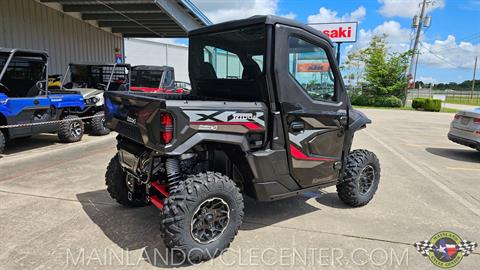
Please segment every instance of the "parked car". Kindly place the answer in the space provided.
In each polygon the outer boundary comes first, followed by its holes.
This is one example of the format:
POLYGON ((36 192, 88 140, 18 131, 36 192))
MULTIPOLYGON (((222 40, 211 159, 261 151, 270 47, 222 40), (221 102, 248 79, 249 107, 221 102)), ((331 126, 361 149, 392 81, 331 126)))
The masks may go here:
POLYGON ((48 63, 48 54, 45 52, 28 50, 0 48, 0 128, 0 149, 0 154, 5 148, 7 141, 17 138, 28 137, 38 133, 55 132, 62 142, 75 142, 81 140, 84 130, 83 122, 78 118, 85 108, 83 96, 76 92, 67 92, 59 90, 49 90, 47 81, 48 63), (65 120, 60 122, 56 120, 65 120))
POLYGON ((90 126, 90 133, 94 135, 107 135, 111 131, 105 126, 104 107, 104 99, 103 95, 106 90, 113 91, 128 91, 130 65, 126 64, 106 63, 70 63, 62 80, 61 89, 67 91, 78 92, 84 97, 86 110, 79 116, 86 117, 90 116, 93 118, 87 118, 83 121, 90 126))
POLYGON ((119 133, 117 146, 118 152, 110 161, 106 174, 107 189, 111 197, 124 206, 137 207, 153 204, 161 210, 161 231, 165 245, 190 262, 204 261, 218 255, 230 245, 238 231, 244 215, 243 194, 264 201, 272 201, 335 185, 340 199, 348 205, 356 207, 367 204, 374 196, 380 181, 380 164, 375 154, 366 150, 351 150, 354 133, 371 122, 364 114, 352 108, 344 86, 331 41, 321 32, 292 20, 273 16, 256 16, 251 18, 209 26, 189 32, 189 73, 192 83, 192 93, 188 95, 132 92, 105 92, 107 126, 119 133), (312 58, 327 66, 328 75, 302 69, 301 62, 311 62, 312 58))
POLYGON ((169 66, 138 65, 140 66, 133 66, 131 72, 131 81, 130 90, 133 91, 150 92, 154 92, 172 94, 172 93, 181 94, 188 93, 190 90, 190 84, 185 82, 175 81, 175 75, 174 68, 169 66))
POLYGON ((448 134, 448 138, 452 141, 459 144, 473 148, 480 151, 480 108, 470 110, 464 110, 459 112, 455 115, 454 119, 451 124, 449 133, 448 134))

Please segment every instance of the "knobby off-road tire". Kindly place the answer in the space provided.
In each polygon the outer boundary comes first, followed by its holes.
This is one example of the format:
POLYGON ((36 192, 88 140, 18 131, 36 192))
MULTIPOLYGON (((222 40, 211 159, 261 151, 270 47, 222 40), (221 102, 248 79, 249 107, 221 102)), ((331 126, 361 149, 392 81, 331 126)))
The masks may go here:
POLYGON ((98 136, 102 136, 106 135, 110 133, 110 129, 108 129, 105 125, 105 118, 103 110, 102 112, 98 112, 94 114, 94 116, 91 120, 91 124, 90 122, 91 128, 91 134, 94 135, 98 136))
POLYGON ((3 131, 0 130, 0 153, 1 155, 4 151, 6 146, 6 138, 3 132, 3 131))
POLYGON ((82 120, 77 116, 73 115, 69 115, 63 118, 63 120, 69 119, 70 121, 61 122, 59 128, 58 132, 58 136, 61 142, 68 143, 77 142, 81 140, 83 136, 84 132, 84 124, 82 120))
POLYGON ((146 199, 146 195, 144 191, 140 192, 135 192, 132 196, 132 200, 128 200, 128 189, 126 183, 126 174, 121 167, 118 157, 116 154, 110 161, 105 175, 107 190, 110 196, 114 199, 120 204, 129 207, 140 207, 148 205, 148 203, 146 199))
POLYGON ((380 178, 380 166, 379 161, 375 154, 366 150, 354 150, 348 155, 345 170, 345 177, 343 181, 337 185, 337 192, 340 199, 346 204, 350 206, 357 207, 365 205, 372 199, 378 187, 380 178))
MULTIPOLYGON (((213 172, 208 172, 190 176, 185 180, 172 184, 170 191, 170 197, 166 199, 162 215, 161 232, 166 246, 172 249, 172 252, 187 263, 197 263, 203 261, 209 260, 219 255, 230 245, 237 233, 242 222, 244 205, 242 196, 239 189, 232 180, 222 174, 213 172), (200 237, 201 231, 206 232, 202 229, 198 229, 197 225, 208 226, 206 220, 218 219, 222 220, 214 228, 224 228, 220 231, 215 229, 216 236, 214 233, 203 234, 204 237, 215 236, 208 240, 200 237), (210 212, 207 206, 214 205, 221 210, 213 210, 214 218, 208 218, 210 212), (228 211, 228 222, 225 222, 225 217, 220 216, 228 211), (205 219, 199 218, 202 214, 202 209, 207 209, 207 213, 203 213, 205 219)), ((210 228, 206 230, 212 232, 210 228)))

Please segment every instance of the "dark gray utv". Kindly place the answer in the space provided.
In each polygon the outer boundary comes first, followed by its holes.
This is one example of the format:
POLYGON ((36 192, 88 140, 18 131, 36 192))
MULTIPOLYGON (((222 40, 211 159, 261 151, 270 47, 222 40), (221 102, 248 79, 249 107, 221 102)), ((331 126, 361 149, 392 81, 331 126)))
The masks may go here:
POLYGON ((189 33, 189 74, 192 86, 191 95, 120 92, 105 92, 107 126, 118 133, 118 152, 108 166, 106 177, 107 188, 111 196, 123 205, 135 207, 153 204, 161 210, 161 230, 166 246, 187 257, 190 262, 204 261, 218 255, 230 245, 240 227, 244 213, 243 195, 247 195, 261 201, 272 201, 335 185, 341 200, 351 206, 363 206, 371 200, 379 184, 380 168, 377 156, 366 150, 351 150, 354 133, 372 121, 351 107, 334 54, 331 41, 319 31, 291 20, 270 16, 257 16, 205 27, 189 33))

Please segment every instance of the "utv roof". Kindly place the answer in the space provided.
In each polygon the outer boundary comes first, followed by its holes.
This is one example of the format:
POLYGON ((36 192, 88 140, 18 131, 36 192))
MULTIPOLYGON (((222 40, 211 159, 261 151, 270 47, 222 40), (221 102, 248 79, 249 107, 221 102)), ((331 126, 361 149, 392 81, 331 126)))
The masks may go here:
POLYGON ((127 68, 131 67, 131 65, 122 63, 122 64, 113 63, 97 62, 73 62, 69 63, 70 66, 74 65, 79 66, 98 66, 111 67, 115 66, 120 67, 127 67, 127 68))
POLYGON ((146 65, 137 65, 132 67, 132 70, 160 70, 162 71, 167 70, 173 70, 173 67, 169 66, 164 66, 146 65))
POLYGON ((207 26, 190 31, 188 34, 190 36, 215 32, 218 32, 255 25, 261 24, 270 25, 281 24, 298 28, 302 29, 315 35, 326 40, 333 46, 333 44, 329 38, 324 34, 320 31, 313 28, 297 21, 277 16, 269 15, 263 16, 257 15, 244 19, 238 20, 234 20, 212 25, 207 26))
POLYGON ((0 54, 8 54, 15 53, 16 56, 31 57, 37 57, 39 56, 45 59, 48 58, 48 53, 44 51, 33 50, 14 48, 8 48, 0 47, 0 54))

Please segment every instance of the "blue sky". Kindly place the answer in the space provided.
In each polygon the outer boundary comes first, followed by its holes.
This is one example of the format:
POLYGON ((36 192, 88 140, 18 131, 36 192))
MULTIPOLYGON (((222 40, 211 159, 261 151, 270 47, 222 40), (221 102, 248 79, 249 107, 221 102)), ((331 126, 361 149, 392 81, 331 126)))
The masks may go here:
MULTIPOLYGON (((212 21, 219 22, 231 19, 247 17, 257 14, 272 14, 289 17, 305 23, 316 22, 346 21, 355 20, 360 20, 358 42, 349 46, 343 46, 343 55, 350 51, 366 47, 373 34, 387 33, 392 51, 400 51, 409 47, 411 34, 411 17, 419 12, 418 4, 422 0, 276 0, 192 0, 212 21)), ((473 71, 474 55, 480 56, 480 0, 436 0, 434 4, 428 11, 432 18, 431 27, 422 34, 421 55, 416 79, 436 83, 443 82, 471 80, 473 71)))

